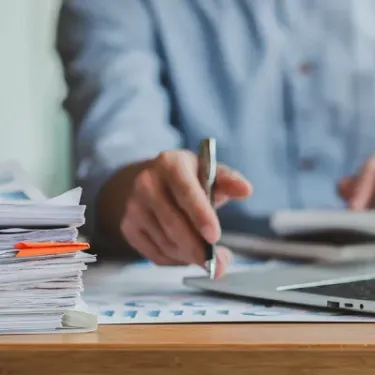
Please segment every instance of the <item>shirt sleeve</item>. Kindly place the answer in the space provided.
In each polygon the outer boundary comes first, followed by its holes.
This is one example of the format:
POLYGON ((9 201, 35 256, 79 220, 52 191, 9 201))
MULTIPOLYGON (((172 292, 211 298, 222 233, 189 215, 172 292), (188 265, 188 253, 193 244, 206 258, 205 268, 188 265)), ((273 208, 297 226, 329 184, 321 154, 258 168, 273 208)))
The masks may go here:
POLYGON ((162 82, 163 63, 156 49, 156 35, 153 22, 148 9, 142 0, 68 0, 63 2, 60 13, 57 34, 57 48, 62 60, 68 92, 64 105, 72 121, 74 132, 75 156, 76 167, 75 172, 76 182, 83 187, 83 203, 87 205, 86 228, 93 230, 95 198, 102 184, 118 169, 129 163, 153 157, 164 150, 181 147, 181 135, 170 121, 170 105, 168 93, 162 82))

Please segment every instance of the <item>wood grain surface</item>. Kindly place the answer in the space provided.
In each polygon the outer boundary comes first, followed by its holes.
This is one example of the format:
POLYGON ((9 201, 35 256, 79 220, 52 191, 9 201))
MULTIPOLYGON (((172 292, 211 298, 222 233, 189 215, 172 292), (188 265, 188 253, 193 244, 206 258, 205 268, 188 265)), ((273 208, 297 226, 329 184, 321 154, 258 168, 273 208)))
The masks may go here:
POLYGON ((33 374, 59 375, 63 374, 124 375, 163 375, 167 374, 192 375, 269 375, 375 375, 375 324, 334 324, 235 324, 193 325, 143 325, 101 326, 97 332, 85 334, 35 335, 25 336, 0 336, 0 375, 33 374))

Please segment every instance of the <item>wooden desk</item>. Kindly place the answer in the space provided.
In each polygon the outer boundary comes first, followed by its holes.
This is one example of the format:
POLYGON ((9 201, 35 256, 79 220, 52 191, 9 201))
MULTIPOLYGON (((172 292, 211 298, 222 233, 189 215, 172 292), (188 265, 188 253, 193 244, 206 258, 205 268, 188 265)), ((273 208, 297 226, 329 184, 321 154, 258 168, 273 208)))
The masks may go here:
POLYGON ((34 374, 45 375, 77 374, 152 375, 279 375, 375 375, 375 324, 337 324, 232 324, 198 325, 120 326, 101 326, 98 332, 89 334, 28 336, 0 336, 0 375, 34 374))

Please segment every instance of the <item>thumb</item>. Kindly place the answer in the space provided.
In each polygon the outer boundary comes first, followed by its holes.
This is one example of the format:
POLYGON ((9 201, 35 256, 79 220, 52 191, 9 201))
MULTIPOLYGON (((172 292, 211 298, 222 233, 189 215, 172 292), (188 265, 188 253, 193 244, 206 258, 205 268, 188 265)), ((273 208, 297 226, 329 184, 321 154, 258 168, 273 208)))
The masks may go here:
MULTIPOLYGON (((232 255, 231 251, 227 248, 223 246, 217 246, 216 252, 217 258, 217 268, 216 270, 215 279, 222 277, 226 272, 232 260, 232 255)), ((202 267, 206 269, 206 268, 205 264, 202 264, 202 267)))
POLYGON ((219 165, 217 171, 217 175, 215 183, 215 194, 221 197, 226 197, 227 200, 232 199, 244 199, 252 194, 252 187, 250 183, 243 175, 236 171, 224 165, 219 165))

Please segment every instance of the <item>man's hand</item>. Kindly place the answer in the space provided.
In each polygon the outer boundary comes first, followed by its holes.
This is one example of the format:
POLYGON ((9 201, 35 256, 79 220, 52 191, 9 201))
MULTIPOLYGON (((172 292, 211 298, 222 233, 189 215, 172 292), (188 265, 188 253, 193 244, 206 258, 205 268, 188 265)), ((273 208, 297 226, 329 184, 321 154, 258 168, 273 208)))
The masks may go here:
POLYGON ((357 176, 347 177, 343 178, 339 185, 339 191, 341 195, 348 203, 350 209, 355 210, 363 210, 371 208, 373 204, 375 196, 375 154, 367 160, 357 176))
MULTIPOLYGON (((124 239, 142 255, 159 265, 181 265, 196 264, 204 266, 205 260, 204 256, 203 237, 210 243, 216 243, 220 237, 220 226, 217 216, 200 184, 198 177, 198 158, 193 152, 182 150, 173 150, 164 152, 154 159, 144 163, 141 168, 132 169, 137 171, 131 173, 131 166, 122 170, 117 178, 123 180, 123 186, 128 186, 124 206, 119 214, 120 231, 124 239)), ((243 176, 227 167, 219 165, 215 185, 215 203, 217 207, 224 204, 232 199, 242 199, 248 197, 251 192, 251 185, 243 176)), ((217 277, 224 273, 226 265, 230 262, 230 252, 222 247, 217 247, 218 265, 217 277)), ((112 188, 108 190, 107 195, 115 195, 121 184, 115 184, 115 177, 112 188)))

